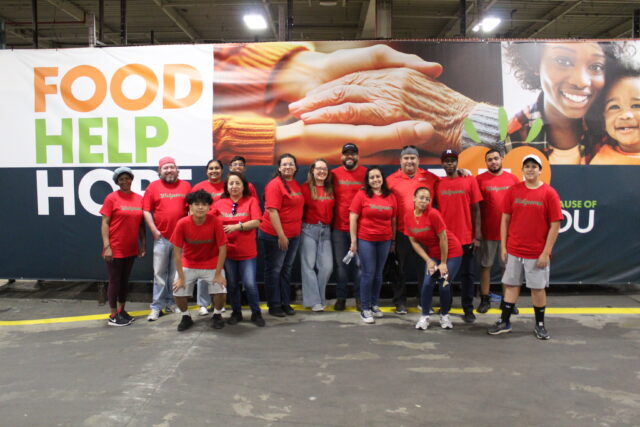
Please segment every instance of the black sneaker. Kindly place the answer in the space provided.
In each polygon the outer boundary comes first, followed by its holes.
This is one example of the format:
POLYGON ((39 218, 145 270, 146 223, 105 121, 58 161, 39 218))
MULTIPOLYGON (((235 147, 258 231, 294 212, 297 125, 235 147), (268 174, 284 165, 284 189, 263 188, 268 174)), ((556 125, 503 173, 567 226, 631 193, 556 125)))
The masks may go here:
POLYGON ((487 333, 491 335, 497 335, 511 332, 512 330, 511 324, 507 322, 507 323, 503 322, 500 318, 494 325, 487 330, 487 333))
POLYGON ((261 314, 261 312, 253 312, 251 316, 251 322, 253 322, 256 326, 260 327, 264 327, 266 324, 261 314))
POLYGON ((282 311, 288 316, 292 316, 295 315, 295 310, 289 305, 283 305, 282 307, 282 311))
POLYGON ((131 322, 135 321, 135 317, 131 316, 129 313, 124 310, 122 310, 121 313, 123 317, 131 322))
POLYGON ((221 329, 223 328, 225 323, 223 319, 221 314, 214 314, 212 318, 212 327, 215 329, 221 329))
POLYGON ((268 309, 268 313, 272 316, 277 317, 284 317, 286 316, 282 308, 278 307, 271 307, 268 309))
POLYGON ((542 325, 536 324, 535 328, 534 329, 534 333, 538 339, 543 340, 548 340, 551 338, 550 335, 546 329, 544 325, 542 325))
POLYGON ((243 320, 243 316, 241 311, 236 311, 234 310, 226 321, 226 323, 230 325, 234 325, 243 320))
POLYGON ((178 326, 177 329, 179 331, 184 331, 190 328, 193 324, 194 323, 191 317, 187 315, 183 315, 181 321, 178 326))
POLYGON ((465 323, 474 323, 476 319, 476 318, 475 314, 471 311, 465 311, 464 316, 463 314, 463 319, 465 323))
POLYGON ((477 308, 477 312, 483 314, 488 312, 488 311, 491 307, 490 299, 488 295, 481 295, 481 300, 477 308))
POLYGON ((396 314, 405 315, 407 314, 407 310, 405 306, 402 304, 398 304, 396 307, 395 312, 396 314))
POLYGON ((108 321, 108 325, 111 326, 127 326, 131 324, 131 321, 125 318, 121 313, 117 313, 114 317, 109 317, 108 321))
POLYGON ((346 300, 341 298, 337 299, 334 305, 334 311, 344 311, 346 307, 346 300))
POLYGON ((512 310, 512 314, 515 315, 519 315, 519 309, 514 305, 512 310))

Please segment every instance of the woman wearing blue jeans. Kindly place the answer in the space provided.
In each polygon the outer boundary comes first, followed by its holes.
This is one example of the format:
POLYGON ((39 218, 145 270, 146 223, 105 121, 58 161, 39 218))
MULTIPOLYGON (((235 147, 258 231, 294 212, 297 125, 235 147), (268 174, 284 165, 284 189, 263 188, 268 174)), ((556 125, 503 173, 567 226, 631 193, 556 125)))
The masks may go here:
POLYGON ((361 269, 360 294, 362 310, 360 314, 363 321, 368 324, 376 323, 374 317, 380 318, 384 315, 380 310, 378 303, 382 282, 382 274, 387 257, 390 250, 395 250, 392 239, 396 232, 397 203, 395 197, 387 186, 383 172, 378 166, 372 166, 366 172, 364 189, 357 193, 350 207, 350 220, 351 252, 359 254, 361 269))
POLYGON ((315 312, 322 312, 325 307, 325 292, 326 286, 332 272, 333 266, 330 223, 332 222, 335 202, 331 177, 326 160, 318 159, 311 164, 306 183, 301 186, 305 202, 301 239, 301 266, 303 301, 304 307, 309 307, 315 312))

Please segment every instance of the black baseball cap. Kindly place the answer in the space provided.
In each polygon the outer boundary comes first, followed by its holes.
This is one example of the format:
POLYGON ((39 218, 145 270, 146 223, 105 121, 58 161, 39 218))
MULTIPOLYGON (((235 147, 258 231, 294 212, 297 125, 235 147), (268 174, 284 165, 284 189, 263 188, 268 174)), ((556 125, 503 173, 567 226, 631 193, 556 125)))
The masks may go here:
POLYGON ((441 158, 441 161, 444 161, 446 158, 453 157, 457 159, 458 159, 458 154, 455 150, 451 149, 448 149, 443 151, 440 158, 441 158))
POLYGON ((359 151, 357 146, 353 143, 346 143, 342 148, 342 154, 344 154, 347 152, 354 152, 357 154, 359 151))

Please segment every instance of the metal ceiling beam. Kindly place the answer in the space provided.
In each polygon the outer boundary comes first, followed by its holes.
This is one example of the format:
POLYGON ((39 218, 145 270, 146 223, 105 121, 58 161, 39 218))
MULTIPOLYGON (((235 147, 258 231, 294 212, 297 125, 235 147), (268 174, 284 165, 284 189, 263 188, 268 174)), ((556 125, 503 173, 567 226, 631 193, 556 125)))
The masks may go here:
MULTIPOLYGON (((457 15, 443 26, 443 27, 436 37, 439 38, 445 37, 449 35, 451 31, 459 25, 459 19, 457 15)), ((470 2, 467 7, 465 13, 468 16, 474 8, 474 4, 470 2)))
POLYGON ((622 22, 618 21, 617 23, 606 30, 599 33, 595 35, 595 38, 619 38, 628 33, 631 32, 632 25, 630 16, 622 22))
POLYGON ((47 0, 47 2, 59 9, 71 17, 79 21, 83 21, 85 17, 85 11, 69 1, 65 0, 47 0))
POLYGON ((575 0, 573 1, 566 1, 550 10, 549 12, 545 13, 542 18, 549 21, 545 24, 534 24, 521 32, 520 36, 526 38, 533 37, 535 36, 551 25, 560 18, 569 12, 582 4, 582 0, 575 0))
POLYGON ((154 3, 175 23, 189 38, 193 42, 194 42, 201 38, 197 31, 187 21, 180 13, 176 11, 170 6, 165 6, 162 0, 153 0, 154 3))
POLYGON ((363 39, 372 39, 375 37, 376 29, 376 0, 369 0, 368 3, 363 2, 361 9, 360 16, 359 24, 360 29, 358 33, 358 38, 363 39))

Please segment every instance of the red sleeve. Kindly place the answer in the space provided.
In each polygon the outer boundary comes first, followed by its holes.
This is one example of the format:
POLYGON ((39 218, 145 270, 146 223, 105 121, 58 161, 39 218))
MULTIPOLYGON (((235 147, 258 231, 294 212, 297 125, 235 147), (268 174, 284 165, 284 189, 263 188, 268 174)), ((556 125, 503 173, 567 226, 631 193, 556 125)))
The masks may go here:
POLYGON ((512 206, 513 194, 515 190, 515 186, 513 186, 508 189, 503 202, 503 213, 511 215, 512 211, 512 206))
POLYGON ((265 189, 265 210, 269 208, 273 208, 280 211, 283 197, 281 186, 276 180, 278 180, 281 178, 275 178, 268 183, 265 189))
POLYGON ((219 221, 217 217, 213 217, 214 221, 214 237, 218 247, 227 244, 227 238, 222 225, 221 221, 219 221))
POLYGON ((431 208, 430 212, 429 219, 434 230, 436 234, 439 234, 446 229, 446 225, 442 217, 438 211, 431 208))
POLYGON ((549 191, 547 192, 547 196, 549 208, 548 213, 548 219, 549 223, 558 221, 562 221, 564 217, 562 213, 561 205, 559 196, 553 187, 549 187, 549 191))
POLYGON ((113 203, 112 198, 110 193, 105 199, 102 208, 101 208, 99 213, 104 216, 107 217, 111 217, 113 209, 113 203))
POLYGON ((261 211, 256 197, 250 199, 250 204, 249 208, 250 220, 254 220, 256 219, 260 220, 262 216, 262 212, 261 211))
POLYGON ((365 193, 364 191, 358 191, 358 192, 355 196, 349 208, 349 211, 355 213, 359 215, 361 215, 362 209, 362 201, 364 197, 365 193))
POLYGON ((176 226, 172 236, 171 237, 170 242, 175 246, 181 248, 184 246, 184 242, 183 227, 184 222, 180 221, 179 221, 176 226))
POLYGON ((480 203, 483 199, 483 197, 481 192, 477 181, 475 177, 471 176, 470 190, 471 204, 480 203))
POLYGON ((392 211, 392 217, 396 218, 397 220, 398 214, 398 204, 397 199, 393 193, 390 194, 391 199, 392 211))
POLYGON ((147 188, 144 194, 143 199, 143 210, 146 211, 151 212, 154 199, 154 193, 153 186, 150 184, 147 188))

